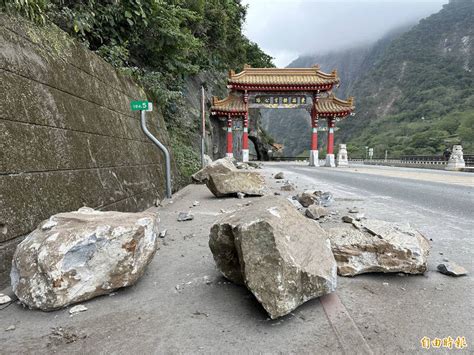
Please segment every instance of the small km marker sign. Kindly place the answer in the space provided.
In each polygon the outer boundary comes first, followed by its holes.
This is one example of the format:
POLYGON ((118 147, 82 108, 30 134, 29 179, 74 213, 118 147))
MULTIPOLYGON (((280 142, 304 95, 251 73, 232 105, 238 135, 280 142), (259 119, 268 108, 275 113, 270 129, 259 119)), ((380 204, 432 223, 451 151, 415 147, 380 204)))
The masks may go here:
POLYGON ((132 101, 130 105, 132 111, 151 111, 153 110, 153 106, 152 102, 146 101, 132 101))

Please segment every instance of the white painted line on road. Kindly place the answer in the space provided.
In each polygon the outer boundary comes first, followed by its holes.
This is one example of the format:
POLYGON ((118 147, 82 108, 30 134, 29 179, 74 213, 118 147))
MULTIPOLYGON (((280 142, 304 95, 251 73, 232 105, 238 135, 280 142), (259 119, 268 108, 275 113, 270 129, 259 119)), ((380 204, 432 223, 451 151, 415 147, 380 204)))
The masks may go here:
POLYGON ((327 317, 332 327, 345 354, 373 354, 373 352, 357 326, 349 314, 336 293, 332 293, 319 298, 327 317))

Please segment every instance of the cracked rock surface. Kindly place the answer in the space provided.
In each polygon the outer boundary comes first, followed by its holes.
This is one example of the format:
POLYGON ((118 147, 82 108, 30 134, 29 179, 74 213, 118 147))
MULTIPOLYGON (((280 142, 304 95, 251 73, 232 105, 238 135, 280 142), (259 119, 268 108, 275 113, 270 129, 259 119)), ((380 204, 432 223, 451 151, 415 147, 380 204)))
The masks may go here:
POLYGON ((374 272, 393 273, 401 272, 409 274, 423 274, 427 268, 427 259, 430 248, 428 240, 420 233, 406 224, 395 223, 372 219, 364 219, 360 221, 353 220, 347 223, 325 227, 329 235, 331 245, 338 267, 338 274, 344 276, 352 276, 364 273, 374 272))
POLYGON ((308 300, 334 291, 336 287, 336 265, 325 231, 316 223, 302 216, 286 199, 271 196, 262 198, 249 207, 243 209, 236 213, 225 216, 216 222, 211 228, 209 245, 218 268, 226 278, 238 284, 244 284, 254 295, 273 319, 287 314, 308 300))

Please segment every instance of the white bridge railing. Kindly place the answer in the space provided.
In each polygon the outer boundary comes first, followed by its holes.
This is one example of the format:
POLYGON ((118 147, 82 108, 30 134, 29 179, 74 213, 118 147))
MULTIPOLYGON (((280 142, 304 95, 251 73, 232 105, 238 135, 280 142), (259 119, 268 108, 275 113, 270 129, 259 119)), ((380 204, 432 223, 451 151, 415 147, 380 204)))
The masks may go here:
POLYGON ((445 169, 447 165, 447 161, 437 160, 419 160, 415 159, 411 160, 403 159, 371 159, 365 160, 361 159, 357 159, 351 160, 350 158, 349 162, 353 162, 362 163, 365 165, 380 165, 402 167, 415 167, 419 168, 440 169, 445 169))
MULTIPOLYGON (((349 158, 349 164, 379 165, 386 166, 420 168, 445 170, 448 167, 448 163, 443 156, 404 156, 400 159, 373 159, 349 158)), ((464 155, 465 168, 462 168, 463 171, 474 172, 474 155, 464 155)), ((271 159, 277 161, 293 161, 308 162, 308 159, 304 157, 278 157, 278 156, 271 159)), ((323 159, 319 159, 319 166, 325 166, 325 160, 323 159)))

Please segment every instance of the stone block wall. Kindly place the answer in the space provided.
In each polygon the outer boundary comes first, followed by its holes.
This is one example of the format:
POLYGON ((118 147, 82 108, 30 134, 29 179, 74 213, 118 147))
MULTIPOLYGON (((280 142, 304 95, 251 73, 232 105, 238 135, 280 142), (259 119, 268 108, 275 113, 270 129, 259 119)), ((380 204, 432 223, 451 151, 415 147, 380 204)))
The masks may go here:
MULTIPOLYGON (((163 197, 165 191, 163 154, 146 137, 141 130, 138 112, 130 112, 130 100, 146 99, 145 92, 130 79, 117 73, 111 66, 54 26, 37 27, 24 20, 0 14, 0 289, 8 284, 11 258, 17 244, 43 220, 58 212, 74 210, 84 205, 103 210, 138 211, 151 206, 156 199, 163 197)), ((170 143, 163 118, 157 110, 147 115, 150 129, 166 146, 170 143)))

